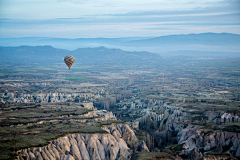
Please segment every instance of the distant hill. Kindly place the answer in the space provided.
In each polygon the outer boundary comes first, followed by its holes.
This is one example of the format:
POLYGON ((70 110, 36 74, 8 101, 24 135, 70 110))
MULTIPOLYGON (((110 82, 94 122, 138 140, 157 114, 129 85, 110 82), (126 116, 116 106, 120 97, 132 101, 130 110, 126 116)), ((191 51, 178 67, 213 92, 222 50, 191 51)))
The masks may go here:
POLYGON ((52 46, 38 46, 34 47, 30 46, 20 46, 18 47, 0 47, 0 62, 11 63, 23 63, 27 64, 36 63, 43 63, 60 62, 57 60, 63 57, 63 56, 68 54, 70 52, 67 50, 53 48, 52 46))
POLYGON ((97 47, 104 46, 109 48, 109 46, 120 46, 118 47, 110 47, 113 48, 120 48, 124 46, 138 46, 136 47, 149 46, 180 45, 202 44, 205 45, 240 45, 240 35, 228 33, 202 33, 200 34, 176 35, 172 35, 157 37, 137 37, 115 38, 79 38, 75 39, 65 38, 60 38, 38 37, 34 37, 12 38, 0 38, 0 46, 16 46, 27 45, 29 46, 50 45, 57 48, 68 49, 73 50, 79 48, 93 47, 97 47))
POLYGON ((5 63, 21 63, 29 64, 38 63, 47 64, 58 63, 62 63, 64 56, 69 55, 73 55, 78 63, 89 64, 119 64, 126 63, 130 64, 135 63, 133 64, 142 63, 149 63, 161 61, 162 59, 160 55, 148 52, 134 52, 124 51, 120 49, 109 49, 104 47, 92 48, 80 48, 76 50, 72 51, 61 49, 57 49, 51 46, 34 46, 36 47, 28 46, 20 46, 18 47, 0 47, 0 62, 5 63))
POLYGON ((192 56, 198 55, 198 53, 203 53, 206 55, 210 54, 216 56, 217 56, 219 51, 221 56, 226 56, 224 55, 235 57, 239 55, 240 47, 240 35, 227 33, 202 33, 200 34, 176 35, 172 35, 157 37, 137 37, 115 38, 79 38, 75 39, 63 38, 36 37, 12 38, 0 38, 0 46, 5 46, 15 47, 24 45, 29 46, 40 46, 51 45, 52 47, 74 51, 80 48, 86 48, 90 47, 93 48, 97 48, 103 46, 107 48, 118 48, 122 50, 129 51, 145 51, 153 53, 157 53, 165 57, 167 56, 182 55, 182 54, 192 56))
POLYGON ((74 50, 79 48, 94 47, 99 47, 104 46, 109 48, 111 47, 108 46, 112 46, 111 48, 120 48, 118 47, 112 47, 115 46, 119 46, 123 45, 129 41, 135 40, 139 40, 149 38, 151 37, 147 37, 143 38, 139 37, 115 38, 79 38, 75 39, 65 38, 59 38, 39 37, 24 37, 22 38, 0 38, 0 46, 19 46, 23 45, 32 46, 37 46, 50 45, 56 48, 66 49, 70 50, 74 50))
POLYGON ((218 33, 220 34, 214 33, 203 33, 202 34, 198 34, 178 35, 174 35, 157 37, 148 39, 138 40, 128 41, 130 42, 125 43, 126 45, 143 46, 147 46, 166 45, 188 45, 192 44, 211 45, 240 45, 240 35, 227 33, 218 33))
POLYGON ((83 59, 83 61, 87 62, 91 62, 94 60, 95 62, 106 63, 134 63, 153 62, 157 62, 162 59, 158 54, 147 52, 134 52, 124 51, 120 49, 110 49, 103 47, 100 47, 96 48, 83 48, 72 51, 71 54, 76 55, 76 57, 79 57, 79 59, 83 59))

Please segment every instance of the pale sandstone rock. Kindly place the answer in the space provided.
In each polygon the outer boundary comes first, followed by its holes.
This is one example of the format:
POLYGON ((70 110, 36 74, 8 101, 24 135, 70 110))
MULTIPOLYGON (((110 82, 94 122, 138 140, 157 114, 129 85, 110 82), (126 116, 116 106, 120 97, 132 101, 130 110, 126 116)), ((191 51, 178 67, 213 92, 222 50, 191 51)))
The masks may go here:
POLYGON ((40 152, 36 150, 32 153, 35 155, 35 159, 37 159, 37 157, 40 153, 40 152))
POLYGON ((48 157, 52 160, 56 159, 55 156, 52 152, 52 150, 49 150, 48 147, 48 146, 44 148, 44 150, 48 157))
POLYGON ((128 148, 126 143, 123 139, 119 139, 119 143, 118 144, 120 150, 121 148, 121 152, 125 155, 131 154, 129 152, 129 148, 128 148))
POLYGON ((97 146, 96 141, 97 140, 96 137, 92 136, 92 138, 91 136, 87 144, 87 149, 89 153, 89 154, 91 160, 95 160, 96 159, 97 160, 101 160, 100 155, 99 155, 97 146))
POLYGON ((207 151, 209 151, 211 149, 211 145, 212 144, 208 143, 204 146, 204 150, 207 151))
POLYGON ((70 151, 71 155, 75 158, 74 159, 78 160, 82 160, 81 154, 80 153, 79 148, 78 148, 76 143, 72 143, 71 148, 70 146, 70 151))
POLYGON ((37 160, 43 160, 43 158, 40 153, 38 153, 37 158, 37 160))
POLYGON ((56 148, 59 153, 59 155, 63 155, 64 153, 64 152, 59 144, 58 146, 57 144, 56 148))
MULTIPOLYGON (((121 124, 114 125, 108 126, 104 126, 105 128, 109 128, 110 134, 71 134, 57 139, 50 142, 50 144, 44 147, 25 149, 21 150, 21 154, 26 156, 28 160, 35 159, 42 159, 46 160, 61 159, 73 159, 96 160, 100 160, 129 159, 130 157, 130 150, 128 147, 129 143, 133 143, 136 137, 134 133, 131 128, 127 125, 121 124), (128 143, 122 138, 122 134, 125 139, 126 139, 128 143)), ((19 156, 19 159, 24 158, 21 156, 19 156)))
POLYGON ((231 140, 233 145, 235 149, 236 151, 237 149, 240 144, 240 142, 238 141, 240 141, 237 137, 237 135, 234 135, 234 138, 233 136, 231 140))
POLYGON ((114 130, 112 133, 113 136, 118 140, 121 136, 121 135, 118 130, 114 130))
POLYGON ((54 160, 56 158, 52 157, 52 156, 49 151, 48 151, 46 147, 43 148, 45 149, 43 149, 45 153, 50 160, 54 160))
POLYGON ((105 151, 109 150, 108 149, 108 144, 113 144, 113 142, 109 141, 109 138, 108 137, 109 135, 106 136, 102 136, 101 142, 103 146, 105 151))
POLYGON ((121 149, 120 148, 115 159, 116 160, 120 160, 124 159, 124 154, 123 154, 121 149))
POLYGON ((68 137, 70 145, 73 144, 77 144, 77 142, 75 138, 75 136, 74 138, 72 134, 70 137, 68 137))
POLYGON ((63 136, 63 140, 65 151, 69 151, 70 153, 70 147, 71 145, 67 136, 65 136, 64 138, 63 136))
POLYGON ((116 154, 117 154, 114 150, 114 146, 111 145, 109 151, 110 149, 110 160, 114 160, 116 158, 116 154))
POLYGON ((231 139, 228 139, 225 144, 226 145, 228 146, 231 142, 231 139))
POLYGON ((88 139, 87 147, 88 152, 89 150, 89 148, 97 148, 96 143, 95 137, 91 136, 93 137, 90 137, 89 141, 88 139))
POLYGON ((59 153, 55 147, 56 146, 52 146, 52 151, 55 156, 55 157, 57 160, 61 158, 60 157, 59 153))
POLYGON ((236 157, 240 158, 240 145, 239 145, 235 155, 236 157))
POLYGON ((89 148, 89 150, 90 160, 101 160, 101 159, 96 148, 89 148))
POLYGON ((78 147, 81 152, 82 159, 86 160, 90 160, 89 154, 87 150, 84 142, 82 141, 78 141, 78 147))
POLYGON ((32 160, 36 157, 35 156, 31 151, 28 151, 29 159, 32 160))
POLYGON ((42 151, 40 152, 43 159, 46 160, 50 160, 47 156, 45 152, 46 151, 42 151))
POLYGON ((56 157, 54 153, 53 154, 53 150, 51 146, 50 147, 50 143, 46 148, 54 159, 56 159, 56 157))
POLYGON ((231 148, 226 152, 234 156, 239 156, 240 148, 239 150, 240 142, 239 135, 238 133, 228 132, 222 132, 203 129, 202 129, 195 130, 195 128, 196 127, 189 126, 180 132, 179 131, 178 136, 179 144, 185 143, 186 144, 182 147, 188 150, 183 151, 187 153, 194 147, 198 149, 204 149, 205 151, 209 151, 213 149, 215 149, 212 151, 218 152, 222 152, 223 150, 223 146, 227 146, 232 145, 230 146, 231 148), (190 135, 188 132, 192 132, 190 135), (196 132, 191 131, 195 131, 196 132))
POLYGON ((222 146, 225 146, 225 143, 224 132, 219 133, 221 134, 220 137, 220 142, 222 146))
POLYGON ((111 146, 113 150, 113 153, 115 159, 119 150, 118 142, 114 142, 116 143, 112 146, 111 146))
POLYGON ((27 150, 23 150, 22 152, 24 156, 26 156, 27 159, 29 159, 29 154, 28 156, 27 150))
POLYGON ((71 155, 67 154, 69 155, 65 155, 61 156, 60 160, 74 160, 74 159, 71 155))
POLYGON ((75 138, 77 142, 78 143, 82 141, 84 142, 86 140, 82 140, 81 135, 79 134, 75 134, 75 138))
POLYGON ((70 145, 66 140, 65 138, 61 141, 61 145, 60 145, 64 153, 67 151, 68 152, 70 152, 70 145))
POLYGON ((180 144, 182 144, 186 139, 187 141, 187 137, 188 138, 192 135, 194 135, 192 134, 201 128, 202 127, 198 126, 189 125, 187 128, 183 129, 181 129, 183 130, 179 132, 177 136, 178 142, 180 144))
POLYGON ((195 135, 193 135, 190 137, 185 141, 182 143, 185 143, 183 147, 184 148, 187 150, 193 150, 195 148, 196 144, 195 141, 196 143, 196 139, 195 135))
POLYGON ((212 134, 208 136, 209 138, 210 144, 210 148, 216 147, 216 141, 214 136, 216 135, 214 134, 212 134))
POLYGON ((143 141, 142 141, 139 147, 140 147, 140 151, 143 152, 149 152, 149 151, 148 147, 147 147, 145 142, 143 141))
POLYGON ((35 148, 32 152, 35 156, 36 155, 39 153, 39 150, 35 148))
POLYGON ((74 156, 69 155, 68 156, 67 160, 76 160, 72 157, 74 156))
POLYGON ((102 160, 106 159, 105 158, 105 151, 103 146, 98 139, 96 142, 98 150, 99 155, 102 160))
MULTIPOLYGON (((129 145, 132 149, 135 143, 136 141, 137 143, 137 138, 134 133, 132 129, 128 126, 130 125, 124 124, 113 124, 109 126, 103 126, 102 128, 110 133, 111 133, 115 130, 118 130, 119 133, 124 140, 125 141, 126 141, 128 145, 129 145)), ((117 135, 117 133, 113 133, 115 134, 116 137, 117 135)))

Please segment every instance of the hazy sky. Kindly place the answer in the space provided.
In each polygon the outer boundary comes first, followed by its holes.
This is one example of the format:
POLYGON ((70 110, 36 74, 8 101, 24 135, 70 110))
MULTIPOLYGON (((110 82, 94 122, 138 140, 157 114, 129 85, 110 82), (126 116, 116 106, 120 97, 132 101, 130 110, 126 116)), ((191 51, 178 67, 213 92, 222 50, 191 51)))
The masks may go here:
POLYGON ((137 37, 158 36, 178 34, 201 33, 209 32, 222 33, 222 32, 240 34, 240 0, 0 0, 0 38, 29 37, 51 37, 74 38, 116 37, 137 37))

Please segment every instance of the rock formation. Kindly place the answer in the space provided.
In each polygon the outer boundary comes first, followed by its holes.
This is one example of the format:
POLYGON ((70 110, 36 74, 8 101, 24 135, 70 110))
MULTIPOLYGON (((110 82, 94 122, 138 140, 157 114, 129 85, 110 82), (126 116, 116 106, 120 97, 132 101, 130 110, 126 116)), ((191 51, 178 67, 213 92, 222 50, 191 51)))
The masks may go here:
MULTIPOLYGON (((23 94, 19 95, 19 96, 11 92, 5 91, 5 93, 0 93, 1 94, 0 97, 3 98, 3 97, 8 99, 7 102, 14 103, 29 103, 33 102, 38 103, 51 103, 64 102, 69 101, 67 100, 73 101, 77 98, 82 98, 80 97, 88 98, 95 97, 99 97, 99 95, 95 95, 91 93, 73 93, 69 94, 65 93, 37 93, 32 95, 30 94, 23 94)), ((2 98, 1 100, 3 100, 2 98)))
POLYGON ((114 124, 107 126, 103 126, 110 134, 97 134, 99 133, 91 134, 70 134, 51 141, 47 146, 36 148, 31 148, 25 149, 18 151, 18 159, 20 160, 24 159, 33 160, 39 159, 48 160, 60 159, 58 160, 111 160, 120 159, 118 160, 126 159, 130 159, 131 156, 130 151, 131 149, 127 146, 131 146, 137 139, 133 131, 128 125, 124 124, 114 124))
POLYGON ((211 130, 203 129, 203 127, 191 125, 188 126, 188 127, 179 132, 177 136, 178 142, 179 144, 183 144, 184 153, 188 155, 194 150, 196 152, 193 154, 197 155, 194 158, 198 157, 199 152, 205 153, 210 152, 224 152, 228 153, 232 156, 240 158, 240 134, 238 133, 229 132, 215 131, 211 130))
POLYGON ((101 128, 107 131, 113 135, 116 139, 122 138, 127 144, 131 149, 133 148, 135 143, 138 141, 136 136, 134 132, 129 126, 130 125, 122 124, 112 124, 114 125, 110 125, 104 126, 101 128))
POLYGON ((149 150, 145 142, 143 141, 142 141, 139 147, 140 147, 140 151, 143 152, 149 152, 149 150))

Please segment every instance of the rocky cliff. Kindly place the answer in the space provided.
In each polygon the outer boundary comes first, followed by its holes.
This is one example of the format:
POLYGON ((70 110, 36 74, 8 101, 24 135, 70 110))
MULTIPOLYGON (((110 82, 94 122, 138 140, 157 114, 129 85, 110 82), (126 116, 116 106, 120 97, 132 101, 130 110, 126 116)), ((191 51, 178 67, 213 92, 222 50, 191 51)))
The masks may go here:
POLYGON ((202 128, 204 127, 193 125, 189 125, 187 128, 183 129, 179 132, 177 136, 178 142, 180 144, 184 144, 182 152, 187 155, 193 155, 193 154, 190 154, 194 152, 193 158, 199 158, 204 157, 205 153, 212 152, 224 152, 228 153, 232 156, 240 158, 240 135, 239 133, 227 132, 217 131, 205 129, 202 128))
POLYGON ((204 115, 198 114, 194 114, 190 111, 180 107, 163 105, 159 109, 164 109, 164 113, 159 126, 158 130, 154 132, 155 144, 161 147, 169 146, 175 143, 174 139, 177 135, 176 140, 179 145, 175 149, 181 146, 180 144, 183 144, 181 151, 178 153, 173 149, 174 154, 182 157, 188 159, 197 159, 202 158, 209 159, 221 159, 221 157, 224 159, 234 159, 234 157, 240 158, 240 134, 235 132, 225 132, 221 130, 225 129, 226 131, 226 127, 229 127, 229 124, 223 125, 223 123, 228 122, 233 122, 237 125, 240 119, 238 115, 232 113, 228 113, 224 111, 209 111, 203 114, 204 115), (203 126, 197 125, 192 125, 193 121, 196 120, 196 116, 200 117, 205 117, 208 119, 205 121, 198 118, 196 122, 204 124, 213 123, 215 124, 215 128, 210 126, 211 129, 205 129, 208 128, 203 126), (220 153, 218 154, 209 155, 209 153, 220 153))
POLYGON ((114 124, 107 126, 101 127, 109 132, 109 134, 97 134, 99 133, 91 134, 84 134, 86 133, 78 134, 72 134, 61 137, 55 140, 50 141, 48 145, 43 147, 35 148, 31 148, 25 149, 18 151, 18 159, 21 160, 25 159, 32 160, 51 160, 55 159, 64 160, 101 160, 130 159, 131 155, 131 146, 136 143, 137 139, 132 129, 126 124, 114 124))
POLYGON ((125 125, 121 124, 113 124, 115 125, 110 125, 104 126, 101 128, 107 131, 113 135, 116 139, 122 138, 127 144, 130 148, 133 148, 135 143, 138 141, 136 136, 134 132, 128 125, 124 124, 125 125))
POLYGON ((90 93, 55 93, 57 92, 51 93, 38 93, 31 95, 33 94, 24 94, 18 95, 15 93, 10 92, 6 91, 5 93, 0 93, 0 100, 5 103, 5 102, 14 103, 29 103, 33 102, 38 103, 56 103, 60 102, 73 101, 76 99, 81 98, 86 98, 84 99, 91 98, 99 98, 100 96, 98 93, 97 95, 90 93), (5 100, 2 99, 4 98, 5 100))
POLYGON ((240 117, 235 113, 236 114, 232 113, 228 113, 224 111, 207 111, 205 115, 208 118, 207 122, 212 122, 216 123, 216 122, 220 123, 231 122, 236 122, 240 121, 240 117))

